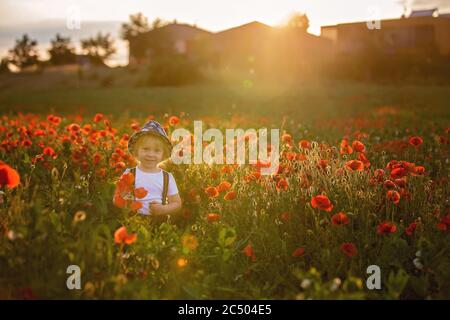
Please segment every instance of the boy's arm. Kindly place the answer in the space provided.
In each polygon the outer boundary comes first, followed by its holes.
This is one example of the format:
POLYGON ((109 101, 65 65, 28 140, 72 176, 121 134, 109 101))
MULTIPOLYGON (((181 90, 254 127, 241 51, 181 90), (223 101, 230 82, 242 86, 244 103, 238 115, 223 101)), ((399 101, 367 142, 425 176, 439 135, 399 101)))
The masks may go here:
POLYGON ((151 212, 156 216, 157 215, 161 216, 163 215, 167 215, 174 214, 178 212, 179 212, 182 207, 182 202, 181 198, 178 193, 177 194, 170 196, 168 196, 168 203, 167 205, 163 205, 159 203, 153 202, 150 205, 151 212))

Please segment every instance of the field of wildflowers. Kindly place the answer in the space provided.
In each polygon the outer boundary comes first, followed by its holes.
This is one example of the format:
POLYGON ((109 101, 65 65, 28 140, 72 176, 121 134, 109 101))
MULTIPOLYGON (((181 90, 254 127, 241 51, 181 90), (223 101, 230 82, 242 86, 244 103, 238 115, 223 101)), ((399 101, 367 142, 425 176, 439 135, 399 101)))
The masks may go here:
POLYGON ((280 119, 249 117, 237 114, 230 117, 206 117, 202 119, 207 126, 217 128, 281 128, 280 168, 276 174, 266 177, 259 173, 264 164, 246 165, 177 165, 166 163, 166 169, 174 174, 183 200, 183 210, 179 217, 167 222, 157 223, 134 213, 139 206, 114 192, 119 188, 123 193, 132 192, 138 199, 144 190, 133 190, 134 178, 130 173, 119 179, 125 168, 135 165, 127 150, 128 136, 150 118, 160 121, 169 132, 181 127, 191 130, 193 119, 184 113, 117 120, 103 113, 92 117, 29 114, 3 115, 0 120, 0 299, 55 299, 338 299, 450 299, 450 271, 449 232, 450 228, 449 147, 450 127, 440 123, 412 127, 414 114, 399 121, 396 108, 387 106, 375 110, 372 117, 338 119, 330 121, 305 122, 286 115, 280 119), (381 269, 381 290, 369 290, 366 286, 367 268, 373 264, 381 269), (81 290, 69 290, 66 285, 69 265, 78 265, 81 271, 81 290))

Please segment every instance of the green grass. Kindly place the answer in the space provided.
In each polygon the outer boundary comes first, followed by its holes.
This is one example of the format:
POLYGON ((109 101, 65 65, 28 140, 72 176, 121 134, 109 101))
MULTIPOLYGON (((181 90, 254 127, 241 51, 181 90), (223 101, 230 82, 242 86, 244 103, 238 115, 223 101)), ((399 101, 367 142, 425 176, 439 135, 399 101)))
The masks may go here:
POLYGON ((88 116, 99 112, 115 116, 126 114, 133 117, 147 116, 149 114, 157 114, 186 112, 193 116, 225 116, 237 113, 276 117, 282 114, 299 119, 325 117, 330 119, 345 116, 357 116, 377 107, 389 106, 417 112, 424 120, 428 119, 442 121, 449 118, 448 105, 450 98, 450 91, 448 86, 389 85, 324 81, 315 81, 311 83, 257 83, 226 84, 201 85, 178 87, 134 87, 132 79, 127 87, 123 82, 120 86, 102 87, 94 81, 88 80, 79 81, 72 76, 27 75, 8 83, 4 79, 0 79, 0 113, 19 112, 71 114, 80 112, 88 116))

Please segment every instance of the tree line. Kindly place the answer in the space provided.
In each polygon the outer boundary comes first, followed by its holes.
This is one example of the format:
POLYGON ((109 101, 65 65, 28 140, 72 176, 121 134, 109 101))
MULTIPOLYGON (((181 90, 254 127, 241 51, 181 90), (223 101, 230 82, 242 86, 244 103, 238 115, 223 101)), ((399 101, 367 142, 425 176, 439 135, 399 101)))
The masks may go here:
MULTIPOLYGON (((38 41, 32 38, 27 34, 23 34, 21 38, 17 39, 13 48, 9 50, 7 56, 2 58, 0 64, 0 72, 4 72, 9 71, 10 64, 19 70, 23 70, 29 67, 37 66, 43 63, 51 65, 64 65, 76 63, 78 56, 83 55, 87 57, 89 62, 95 65, 104 65, 107 60, 118 51, 114 44, 114 40, 109 33, 104 34, 100 32, 96 35, 80 41, 81 54, 77 54, 70 37, 65 37, 58 33, 55 36, 50 42, 50 47, 48 48, 49 60, 42 62, 38 49, 38 41)), ((145 16, 141 13, 130 15, 130 21, 121 25, 120 35, 122 39, 128 41, 137 36, 152 30, 161 28, 169 23, 157 18, 150 24, 145 16)))
MULTIPOLYGON (((19 70, 23 70, 29 67, 43 65, 64 65, 76 63, 79 56, 85 56, 92 65, 105 65, 105 62, 117 51, 114 44, 114 40, 109 33, 103 34, 100 32, 96 35, 80 41, 81 54, 77 54, 70 37, 65 37, 58 33, 55 36, 50 42, 50 46, 47 50, 50 58, 46 61, 42 61, 38 49, 38 44, 37 40, 31 39, 28 34, 23 34, 21 38, 17 39, 13 48, 9 50, 7 56, 0 60, 0 72, 8 72, 10 64, 19 70)), ((129 42, 139 36, 153 30, 161 31, 155 33, 154 40, 150 43, 143 41, 134 41, 132 46, 138 46, 133 48, 136 55, 145 55, 149 49, 157 56, 164 57, 173 55, 173 46, 170 38, 164 32, 162 28, 170 23, 159 18, 155 19, 150 23, 146 17, 141 13, 137 13, 129 16, 129 21, 121 25, 120 33, 120 37, 124 40, 129 42)), ((303 29, 305 33, 309 25, 309 21, 306 15, 298 14, 293 13, 288 22, 288 26, 303 29)), ((176 23, 176 19, 172 22, 176 23)))
MULTIPOLYGON (((50 57, 48 61, 41 61, 38 49, 38 41, 30 38, 28 34, 23 34, 21 38, 17 39, 13 48, 8 51, 8 55, 1 60, 1 71, 7 71, 9 64, 22 71, 28 67, 37 66, 43 63, 53 65, 63 65, 76 63, 78 55, 72 42, 70 37, 65 37, 57 33, 55 38, 51 39, 50 48, 47 50, 50 57)), ((116 51, 112 37, 108 33, 103 35, 100 31, 97 35, 80 41, 82 54, 86 56, 92 64, 103 65, 107 59, 113 55, 116 51)))

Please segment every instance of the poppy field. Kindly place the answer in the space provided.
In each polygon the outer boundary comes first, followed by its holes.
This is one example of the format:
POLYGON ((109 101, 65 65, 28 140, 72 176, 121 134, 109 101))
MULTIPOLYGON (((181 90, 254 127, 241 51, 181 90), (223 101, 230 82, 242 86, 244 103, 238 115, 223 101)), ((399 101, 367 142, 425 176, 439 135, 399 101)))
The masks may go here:
MULTIPOLYGON (((379 299, 450 299, 450 212, 449 163, 450 115, 448 109, 440 107, 417 109, 384 104, 368 108, 357 114, 328 115, 317 105, 315 118, 296 116, 294 109, 264 114, 244 113, 237 109, 222 115, 192 115, 184 111, 120 117, 106 112, 86 115, 37 112, 4 114, 0 119, 0 299, 379 299), (192 130, 193 120, 201 120, 208 128, 280 128, 280 166, 276 174, 265 176, 260 172, 265 163, 240 165, 228 164, 163 164, 175 177, 183 204, 182 212, 168 222, 157 223, 136 213, 140 205, 124 195, 144 196, 146 190, 133 190, 133 174, 122 175, 125 169, 137 165, 127 150, 127 141, 149 118, 159 121, 169 133, 178 128, 192 130), (77 265, 81 271, 80 289, 67 288, 67 267, 77 265), (380 271, 380 288, 368 289, 368 266, 378 266, 380 271)), ((346 100, 365 104, 357 95, 346 100)))

